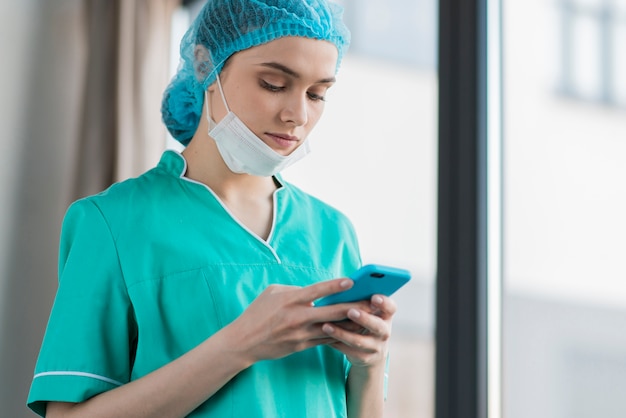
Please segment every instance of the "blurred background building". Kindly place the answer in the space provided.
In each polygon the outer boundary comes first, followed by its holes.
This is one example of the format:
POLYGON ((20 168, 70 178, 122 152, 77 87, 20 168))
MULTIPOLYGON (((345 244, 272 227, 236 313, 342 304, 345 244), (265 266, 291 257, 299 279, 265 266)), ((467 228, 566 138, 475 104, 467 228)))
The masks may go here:
MULTIPOLYGON (((626 238, 626 4, 625 0, 502 0, 504 193, 503 414, 506 418, 622 418, 626 410, 626 333, 621 331, 626 323, 626 238)), ((176 64, 176 44, 199 3, 170 0, 22 0, 18 2, 0 1, 0 51, 4 59, 0 76, 2 135, 0 202, 0 415, 19 418, 33 415, 24 407, 34 365, 56 288, 56 261, 61 219, 70 202, 151 167, 165 148, 177 148, 160 123, 160 95, 176 64)), ((434 384, 437 193, 437 0, 344 0, 347 21, 353 32, 353 43, 328 98, 326 113, 313 134, 313 154, 284 173, 285 178, 339 208, 353 220, 359 234, 364 261, 396 265, 411 269, 415 280, 396 295, 399 309, 394 326, 387 417, 434 418, 434 384)))

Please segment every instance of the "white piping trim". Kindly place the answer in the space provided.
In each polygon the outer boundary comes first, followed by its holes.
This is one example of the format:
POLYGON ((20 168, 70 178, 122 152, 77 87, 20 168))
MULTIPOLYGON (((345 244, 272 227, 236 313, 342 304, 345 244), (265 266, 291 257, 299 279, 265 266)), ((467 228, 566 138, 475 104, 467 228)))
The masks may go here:
POLYGON ((183 169, 179 176, 180 179, 203 187, 208 190, 222 207, 236 223, 240 225, 245 230, 254 238, 265 246, 271 252, 278 264, 282 264, 282 261, 273 247, 269 243, 273 235, 276 222, 276 194, 285 188, 283 186, 274 192, 273 197, 274 202, 273 209, 273 216, 271 229, 267 241, 262 239, 239 220, 228 208, 211 188, 204 184, 198 181, 185 177, 185 174, 187 170, 187 162, 183 155, 175 150, 170 150, 180 156, 184 163, 183 169))
POLYGON ((44 372, 36 374, 33 379, 40 377, 51 376, 75 376, 91 378, 109 383, 118 386, 122 386, 123 383, 106 377, 90 373, 85 372, 65 371, 53 371, 49 372, 44 372))

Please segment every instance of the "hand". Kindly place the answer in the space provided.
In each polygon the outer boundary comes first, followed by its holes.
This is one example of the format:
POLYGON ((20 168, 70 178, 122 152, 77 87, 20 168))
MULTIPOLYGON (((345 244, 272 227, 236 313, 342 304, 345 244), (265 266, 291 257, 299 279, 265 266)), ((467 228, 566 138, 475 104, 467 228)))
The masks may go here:
POLYGON ((261 360, 279 358, 314 346, 336 342, 334 338, 327 335, 322 329, 323 323, 341 321, 347 318, 347 308, 341 305, 321 307, 313 307, 313 301, 325 296, 346 290, 354 284, 351 279, 335 279, 304 287, 271 285, 257 297, 247 309, 229 327, 237 341, 232 345, 252 363, 261 360))
POLYGON ((370 301, 371 305, 365 306, 351 303, 346 315, 354 325, 326 323, 321 329, 330 337, 337 341, 331 344, 335 348, 347 356, 353 367, 360 368, 383 365, 386 360, 388 349, 388 341, 391 335, 392 318, 396 311, 396 303, 391 299, 381 295, 374 295, 370 301))

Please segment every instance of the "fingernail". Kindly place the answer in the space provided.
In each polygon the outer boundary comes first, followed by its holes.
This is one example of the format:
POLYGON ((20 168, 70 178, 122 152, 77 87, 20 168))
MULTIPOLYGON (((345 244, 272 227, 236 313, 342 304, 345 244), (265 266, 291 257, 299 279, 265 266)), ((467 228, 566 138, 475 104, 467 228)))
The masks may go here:
POLYGON ((377 295, 376 295, 372 298, 372 302, 379 305, 383 303, 383 298, 381 296, 377 295))
POLYGON ((342 288, 346 288, 350 287, 351 283, 351 281, 349 280, 344 280, 340 282, 340 287, 342 288))
POLYGON ((361 315, 359 311, 355 309, 351 308, 348 312, 347 314, 349 318, 354 319, 358 319, 360 316, 361 315))
POLYGON ((332 326, 328 324, 324 324, 322 328, 323 331, 329 334, 334 332, 336 330, 332 326))

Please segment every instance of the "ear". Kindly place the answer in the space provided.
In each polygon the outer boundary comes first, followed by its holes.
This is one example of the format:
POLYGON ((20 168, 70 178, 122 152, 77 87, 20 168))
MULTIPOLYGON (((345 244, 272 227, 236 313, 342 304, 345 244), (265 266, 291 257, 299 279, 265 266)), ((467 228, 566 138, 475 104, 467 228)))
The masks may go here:
POLYGON ((201 82, 205 80, 213 68, 210 53, 206 47, 202 45, 196 45, 194 49, 194 69, 197 80, 201 82))

